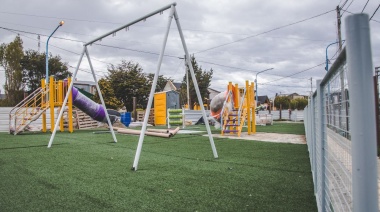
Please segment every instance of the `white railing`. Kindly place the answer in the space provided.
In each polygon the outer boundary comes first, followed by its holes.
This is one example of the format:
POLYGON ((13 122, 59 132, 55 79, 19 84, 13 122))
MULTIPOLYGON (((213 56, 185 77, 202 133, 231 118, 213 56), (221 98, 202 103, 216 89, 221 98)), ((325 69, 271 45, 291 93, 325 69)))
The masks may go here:
POLYGON ((376 132, 375 109, 373 75, 372 59, 369 32, 368 15, 364 14, 350 16, 346 18, 346 47, 340 54, 322 81, 317 81, 317 91, 309 98, 309 104, 304 111, 304 121, 316 198, 319 211, 378 211, 378 188, 376 132))

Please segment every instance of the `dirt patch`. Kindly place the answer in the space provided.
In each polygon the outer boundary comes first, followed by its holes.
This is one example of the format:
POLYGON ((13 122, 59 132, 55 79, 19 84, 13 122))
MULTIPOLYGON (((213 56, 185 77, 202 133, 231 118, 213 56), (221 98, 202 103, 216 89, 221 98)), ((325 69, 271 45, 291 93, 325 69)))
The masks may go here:
POLYGON ((305 135, 284 134, 272 133, 257 132, 257 133, 249 135, 248 134, 247 132, 242 132, 240 138, 235 135, 227 135, 213 134, 213 137, 224 138, 237 139, 248 140, 252 140, 268 142, 283 143, 302 144, 306 144, 306 139, 305 135))

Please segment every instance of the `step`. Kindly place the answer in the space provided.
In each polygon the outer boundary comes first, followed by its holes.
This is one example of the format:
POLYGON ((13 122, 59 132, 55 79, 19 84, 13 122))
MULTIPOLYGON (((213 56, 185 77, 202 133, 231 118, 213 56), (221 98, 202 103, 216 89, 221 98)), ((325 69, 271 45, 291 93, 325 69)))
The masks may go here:
POLYGON ((223 130, 224 133, 232 133, 230 132, 234 133, 237 133, 239 131, 237 130, 223 130))
POLYGON ((240 125, 234 124, 227 124, 224 126, 238 126, 240 125))

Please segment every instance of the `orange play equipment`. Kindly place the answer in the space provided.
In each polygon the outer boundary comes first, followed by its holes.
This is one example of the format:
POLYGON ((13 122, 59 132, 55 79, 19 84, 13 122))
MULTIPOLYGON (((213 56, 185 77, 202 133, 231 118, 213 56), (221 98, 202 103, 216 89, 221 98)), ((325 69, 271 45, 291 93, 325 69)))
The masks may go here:
POLYGON ((237 84, 233 85, 230 81, 227 88, 227 90, 225 93, 225 99, 220 113, 221 121, 221 135, 236 135, 240 137, 242 129, 246 121, 247 124, 248 132, 249 136, 252 133, 256 133, 255 116, 255 97, 254 83, 247 81, 246 80, 245 87, 239 88, 237 84))
MULTIPOLYGON (((66 105, 68 109, 67 113, 68 121, 68 131, 73 132, 72 100, 72 98, 70 97, 67 104, 63 106, 63 101, 64 97, 67 92, 68 86, 71 82, 71 78, 68 78, 67 83, 61 80, 55 82, 53 76, 50 76, 49 84, 47 87, 43 78, 41 81, 41 87, 37 89, 18 104, 10 111, 9 118, 9 130, 11 134, 18 134, 22 132, 34 121, 36 121, 42 114, 42 132, 47 132, 47 120, 46 111, 50 108, 50 126, 54 126, 54 107, 60 107, 61 111, 66 105)), ((63 117, 60 121, 60 131, 64 131, 63 117)), ((53 132, 53 127, 51 127, 50 131, 53 132)))

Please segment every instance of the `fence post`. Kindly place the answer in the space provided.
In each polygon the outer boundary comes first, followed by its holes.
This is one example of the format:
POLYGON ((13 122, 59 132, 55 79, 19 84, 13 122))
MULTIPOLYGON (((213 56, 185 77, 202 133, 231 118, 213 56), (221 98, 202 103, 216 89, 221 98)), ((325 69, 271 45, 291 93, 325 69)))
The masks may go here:
POLYGON ((325 150, 326 146, 325 144, 326 142, 325 127, 324 104, 323 96, 324 96, 323 88, 321 85, 321 80, 317 80, 317 105, 319 125, 319 132, 317 132, 320 136, 320 159, 319 164, 320 162, 321 172, 321 179, 317 179, 320 180, 320 184, 321 186, 320 190, 321 194, 320 199, 321 207, 321 211, 326 211, 326 194, 328 187, 327 189, 326 182, 326 171, 325 150))
POLYGON ((315 129, 315 119, 314 114, 315 116, 314 102, 314 98, 312 94, 310 100, 310 117, 311 121, 310 128, 312 129, 311 134, 311 142, 310 142, 312 146, 312 164, 313 172, 314 188, 314 192, 318 191, 317 190, 317 180, 316 156, 316 146, 315 133, 316 133, 314 129, 315 129))
POLYGON ((352 172, 353 211, 378 211, 378 196, 377 173, 376 134, 375 106, 374 97, 373 82, 372 78, 373 74, 373 69, 371 48, 369 26, 369 19, 367 14, 355 14, 347 17, 346 20, 347 61, 350 98, 350 116, 352 129, 351 133, 352 151, 352 172))
POLYGON ((380 122, 379 117, 380 119, 379 114, 379 96, 378 79, 378 71, 376 71, 375 74, 374 78, 373 76, 374 81, 374 85, 375 103, 375 107, 376 125, 376 132, 377 148, 377 153, 378 157, 380 154, 379 150, 380 144, 380 140, 379 129, 380 131, 379 124, 379 120, 380 122))

